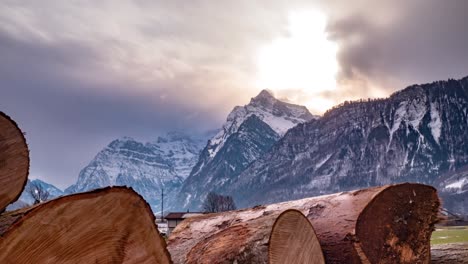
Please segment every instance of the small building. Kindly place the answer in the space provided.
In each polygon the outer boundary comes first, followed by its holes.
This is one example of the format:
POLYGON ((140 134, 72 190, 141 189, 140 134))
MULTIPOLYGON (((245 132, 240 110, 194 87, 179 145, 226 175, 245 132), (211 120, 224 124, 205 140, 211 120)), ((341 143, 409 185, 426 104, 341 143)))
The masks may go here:
POLYGON ((156 223, 158 228, 159 233, 163 236, 166 237, 168 233, 168 224, 166 220, 160 219, 156 219, 156 223))
POLYGON ((164 218, 166 219, 167 223, 167 235, 171 235, 169 234, 174 230, 177 225, 181 223, 185 219, 204 214, 201 212, 169 212, 164 218))

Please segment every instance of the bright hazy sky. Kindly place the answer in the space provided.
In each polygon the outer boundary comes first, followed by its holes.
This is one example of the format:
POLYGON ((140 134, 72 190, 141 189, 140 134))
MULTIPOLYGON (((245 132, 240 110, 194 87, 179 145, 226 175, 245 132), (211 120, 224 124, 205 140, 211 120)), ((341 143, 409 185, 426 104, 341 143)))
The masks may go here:
POLYGON ((262 89, 271 89, 278 97, 307 106, 314 114, 320 114, 328 108, 345 100, 372 97, 382 97, 411 84, 451 78, 459 78, 468 74, 467 1, 461 0, 308 1, 292 0, 240 1, 160 1, 148 0, 120 1, 2 0, 0 4, 0 109, 13 117, 26 132, 32 158, 31 177, 43 179, 63 188, 74 182, 80 170, 93 158, 96 153, 116 137, 130 136, 143 140, 151 140, 169 130, 182 130, 196 133, 219 127, 230 110, 236 105, 245 104, 262 89))

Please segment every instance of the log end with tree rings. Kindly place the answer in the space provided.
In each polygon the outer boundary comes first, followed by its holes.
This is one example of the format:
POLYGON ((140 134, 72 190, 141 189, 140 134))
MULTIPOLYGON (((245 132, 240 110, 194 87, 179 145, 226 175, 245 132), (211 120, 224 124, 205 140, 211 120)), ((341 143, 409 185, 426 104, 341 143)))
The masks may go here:
POLYGON ((439 220, 438 215, 440 203, 436 190, 430 186, 419 184, 400 184, 386 188, 375 196, 361 213, 358 218, 356 225, 356 235, 358 239, 355 244, 356 249, 358 253, 364 253, 365 257, 372 263, 429 263, 430 259, 430 239, 435 223, 439 220))
POLYGON ((280 214, 273 226, 269 241, 269 264, 281 264, 285 263, 296 264, 324 264, 325 262, 322 250, 318 239, 310 222, 300 211, 291 209, 292 210, 287 210, 280 214))
POLYGON ((0 229, 3 233, 0 237, 0 259, 2 263, 136 263, 149 263, 164 264, 171 263, 170 256, 164 240, 159 234, 152 211, 143 198, 131 189, 123 187, 109 187, 94 191, 66 196, 25 209, 6 213, 0 216, 0 229))
POLYGON ((29 150, 23 133, 15 122, 8 116, 2 112, 0 112, 0 213, 11 203, 15 202, 21 194, 26 184, 29 171, 29 150))

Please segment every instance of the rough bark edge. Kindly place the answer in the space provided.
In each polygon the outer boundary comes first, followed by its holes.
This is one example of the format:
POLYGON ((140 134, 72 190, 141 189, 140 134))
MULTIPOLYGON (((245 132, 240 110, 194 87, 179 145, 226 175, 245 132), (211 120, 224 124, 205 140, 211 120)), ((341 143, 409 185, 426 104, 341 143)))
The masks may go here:
POLYGON ((468 263, 468 242, 456 243, 443 244, 433 245, 431 248, 431 262, 429 263, 436 264, 443 264, 468 263))
MULTIPOLYGON (((300 211, 296 209, 288 209, 284 211, 276 218, 276 219, 271 229, 271 230, 268 241, 270 241, 268 243, 270 244, 271 239, 273 232, 273 231, 278 223, 277 219, 278 220, 283 214, 293 211, 294 212, 298 212, 307 222, 311 228, 321 248, 320 240, 318 238, 314 228, 312 224, 308 218, 300 211)), ((320 255, 323 263, 327 263, 325 261, 325 257, 323 251, 322 249, 320 255)), ((269 245, 268 250, 268 260, 270 260, 271 249, 269 245)))
MULTIPOLYGON (((164 252, 167 256, 170 262, 173 263, 169 253, 165 239, 160 235, 155 221, 155 217, 149 205, 144 198, 130 187, 118 186, 111 187, 105 187, 100 189, 96 189, 88 192, 74 194, 60 197, 26 209, 20 209, 11 213, 22 211, 24 210, 18 218, 14 220, 12 224, 7 228, 1 237, 6 238, 13 233, 14 236, 14 230, 16 226, 21 225, 23 221, 28 219, 37 211, 43 210, 48 205, 52 205, 63 202, 72 201, 76 199, 97 197, 100 195, 113 192, 124 192, 130 193, 139 197, 144 203, 147 212, 151 217, 152 223, 152 227, 156 230, 159 235, 160 240, 164 249, 164 252)), ((0 215, 0 223, 2 216, 4 215, 0 215)))
MULTIPOLYGON (((413 186, 428 187, 434 190, 436 194, 438 193, 436 188, 430 185, 423 184, 419 183, 414 183, 407 182, 403 183, 400 183, 389 185, 374 195, 369 202, 361 212, 358 217, 356 222, 357 222, 361 219, 361 215, 362 215, 367 212, 372 204, 373 204, 378 197, 380 195, 384 192, 388 191, 390 189, 397 187, 408 185, 413 186)), ((439 211, 440 209, 440 203, 439 205, 439 211)))
POLYGON ((8 120, 19 132, 20 133, 27 152, 27 165, 26 174, 27 174, 23 183, 23 186, 17 196, 11 200, 9 204, 7 204, 4 208, 0 208, 0 213, 1 213, 5 210, 7 206, 17 201, 23 192, 27 183, 29 174, 30 166, 30 157, 29 153, 30 153, 28 145, 26 140, 25 135, 19 127, 17 123, 9 116, 3 112, 1 110, 0 112, 0 117, 2 117, 8 120))

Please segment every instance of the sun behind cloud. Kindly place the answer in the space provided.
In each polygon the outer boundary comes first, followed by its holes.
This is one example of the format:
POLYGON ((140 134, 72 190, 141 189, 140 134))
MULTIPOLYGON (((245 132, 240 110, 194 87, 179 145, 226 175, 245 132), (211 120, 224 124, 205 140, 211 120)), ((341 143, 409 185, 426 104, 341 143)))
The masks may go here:
MULTIPOLYGON (((290 14, 289 19, 288 36, 283 38, 277 39, 270 44, 260 49, 257 59, 258 74, 257 79, 257 84, 258 88, 267 88, 284 95, 287 90, 296 91, 300 91, 302 98, 296 98, 308 106, 318 111, 324 111, 334 103, 324 98, 318 98, 320 93, 326 91, 333 91, 336 87, 336 75, 338 71, 338 63, 336 57, 338 48, 337 44, 327 39, 325 30, 326 24, 326 19, 325 15, 317 11, 308 11, 294 12, 290 14)), ((296 96, 291 94, 290 96, 293 101, 296 96)))

